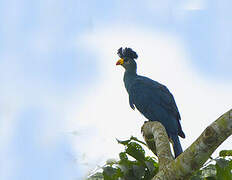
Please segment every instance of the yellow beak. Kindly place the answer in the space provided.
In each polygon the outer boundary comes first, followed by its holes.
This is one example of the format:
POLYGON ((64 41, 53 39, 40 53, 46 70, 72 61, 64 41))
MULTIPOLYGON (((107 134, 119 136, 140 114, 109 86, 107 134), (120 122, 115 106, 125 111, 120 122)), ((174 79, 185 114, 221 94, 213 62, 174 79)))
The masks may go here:
POLYGON ((116 64, 117 65, 121 65, 125 62, 124 61, 123 59, 119 59, 116 64))

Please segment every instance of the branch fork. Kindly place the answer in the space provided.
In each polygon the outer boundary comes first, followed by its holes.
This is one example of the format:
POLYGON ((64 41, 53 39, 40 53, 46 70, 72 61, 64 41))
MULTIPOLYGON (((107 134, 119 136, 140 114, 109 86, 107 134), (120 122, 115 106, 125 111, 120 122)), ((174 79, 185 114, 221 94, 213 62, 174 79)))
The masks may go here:
POLYGON ((189 179, 195 171, 202 167, 203 164, 209 159, 211 155, 221 143, 225 141, 232 133, 232 109, 221 116, 204 130, 203 132, 193 144, 189 147, 180 155, 175 159, 174 158, 171 153, 169 140, 165 129, 161 123, 157 122, 145 122, 141 129, 144 138, 148 146, 154 154, 158 156, 159 164, 159 171, 156 175, 152 180, 182 180, 189 179))

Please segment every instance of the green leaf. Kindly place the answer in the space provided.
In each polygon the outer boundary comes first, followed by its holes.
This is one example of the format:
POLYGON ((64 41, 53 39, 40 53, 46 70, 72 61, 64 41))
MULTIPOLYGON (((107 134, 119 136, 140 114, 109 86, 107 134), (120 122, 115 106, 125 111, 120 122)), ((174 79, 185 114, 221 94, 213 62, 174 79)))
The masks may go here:
POLYGON ((143 170, 141 170, 146 168, 145 167, 141 165, 141 163, 137 161, 132 161, 128 160, 128 161, 121 162, 119 165, 119 166, 122 171, 123 175, 123 179, 128 180, 140 180, 142 179, 137 177, 140 175, 141 171, 145 171, 143 170), (138 170, 137 167, 138 169, 138 167, 142 168, 142 169, 138 170), (136 172, 137 170, 139 171, 137 172, 136 172))
POLYGON ((217 178, 215 177, 208 177, 204 178, 204 180, 217 180, 217 178))
POLYGON ((208 179, 212 177, 212 178, 216 178, 216 169, 215 165, 211 164, 208 165, 208 166, 203 169, 202 169, 201 173, 203 178, 208 178, 208 179))
POLYGON ((232 150, 222 150, 221 152, 220 150, 219 156, 221 157, 232 156, 232 150))
POLYGON ((191 177, 191 180, 202 180, 201 176, 195 175, 191 177))
POLYGON ((134 158, 139 161, 144 162, 145 158, 145 152, 141 145, 137 144, 139 143, 133 142, 129 142, 127 146, 125 152, 134 158))
POLYGON ((221 168, 225 168, 229 165, 229 161, 225 159, 221 158, 217 159, 216 160, 217 165, 221 168))
POLYGON ((140 180, 143 179, 143 178, 145 174, 145 168, 143 166, 139 165, 133 165, 132 169, 133 167, 133 172, 135 177, 140 180))
POLYGON ((195 173, 190 179, 191 180, 202 180, 203 178, 202 177, 202 173, 201 172, 203 171, 200 170, 196 172, 195 173))
POLYGON ((109 159, 106 161, 106 165, 108 165, 112 166, 118 163, 117 160, 113 159, 109 159))
POLYGON ((148 156, 148 157, 145 158, 145 163, 148 170, 152 177, 157 173, 159 169, 159 165, 158 164, 154 159, 154 158, 148 156))
POLYGON ((116 170, 116 169, 110 166, 105 167, 103 168, 103 172, 104 180, 113 180, 114 173, 115 175, 117 171, 116 170))
POLYGON ((98 172, 96 173, 87 179, 88 180, 103 180, 104 177, 102 173, 100 172, 98 172))
POLYGON ((137 140, 139 139, 133 136, 131 136, 130 140, 133 140, 142 144, 146 146, 147 146, 146 143, 140 140, 137 140))
POLYGON ((119 168, 115 168, 110 166, 107 166, 103 168, 103 172, 104 180, 118 180, 120 176, 121 177, 122 177, 122 173, 120 169, 119 168))
POLYGON ((128 159, 127 154, 125 152, 121 152, 119 155, 121 161, 127 161, 128 159))
POLYGON ((122 141, 117 139, 116 139, 118 143, 124 145, 128 145, 128 143, 132 140, 129 140, 131 139, 122 141))
POLYGON ((151 175, 155 175, 158 171, 158 167, 156 165, 155 167, 153 163, 149 161, 145 161, 146 166, 148 170, 151 175))
POLYGON ((229 179, 228 180, 232 179, 232 161, 230 160, 228 160, 220 158, 220 159, 217 160, 216 163, 217 161, 216 166, 217 173, 217 177, 219 180, 223 179, 222 180, 226 179, 225 180, 229 179))

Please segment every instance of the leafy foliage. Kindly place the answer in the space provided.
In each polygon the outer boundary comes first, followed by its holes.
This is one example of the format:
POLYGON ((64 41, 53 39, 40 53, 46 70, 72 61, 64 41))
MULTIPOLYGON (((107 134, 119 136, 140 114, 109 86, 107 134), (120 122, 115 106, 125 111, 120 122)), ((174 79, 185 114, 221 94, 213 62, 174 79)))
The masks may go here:
POLYGON ((103 180, 104 178, 103 174, 100 172, 98 172, 96 173, 87 179, 90 180, 103 180))
MULTIPOLYGON (((107 162, 102 168, 103 172, 102 173, 103 177, 97 176, 99 177, 98 179, 94 178, 97 180, 103 179, 106 180, 120 180, 118 179, 125 180, 150 180, 158 171, 158 164, 155 158, 154 157, 146 156, 145 153, 143 146, 146 146, 146 144, 135 137, 132 136, 130 139, 123 141, 117 140, 119 144, 123 145, 126 149, 124 151, 119 153, 119 160, 117 161, 107 161, 107 162)), ((92 179, 96 173, 89 178, 90 179, 92 179)), ((98 174, 99 176, 99 172, 97 172, 98 174)))
MULTIPOLYGON (((158 171, 159 167, 156 157, 147 156, 145 151, 143 147, 147 145, 144 142, 139 140, 135 137, 132 136, 130 139, 123 141, 117 140, 119 144, 123 145, 126 149, 124 151, 119 153, 119 160, 108 160, 106 164, 102 168, 102 172, 97 172, 88 179, 89 180, 147 180, 151 180, 155 175, 158 171)), ((203 167, 194 174, 191 178, 191 180, 228 180, 232 179, 232 150, 224 150, 219 153, 219 157, 215 158, 216 159, 211 158, 207 161, 203 167)))
POLYGON ((231 152, 232 152, 231 150, 223 150, 219 152, 219 157, 215 158, 216 159, 210 158, 210 159, 205 165, 192 176, 191 180, 232 180, 232 160, 230 156, 232 156, 231 152))

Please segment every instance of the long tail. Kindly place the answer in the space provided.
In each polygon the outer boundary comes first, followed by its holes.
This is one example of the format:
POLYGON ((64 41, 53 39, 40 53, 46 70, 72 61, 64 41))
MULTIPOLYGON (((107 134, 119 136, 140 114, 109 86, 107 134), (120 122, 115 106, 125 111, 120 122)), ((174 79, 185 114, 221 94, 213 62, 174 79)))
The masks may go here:
POLYGON ((183 152, 179 139, 178 135, 171 135, 170 138, 172 139, 173 143, 173 147, 175 155, 175 159, 176 158, 183 152))

